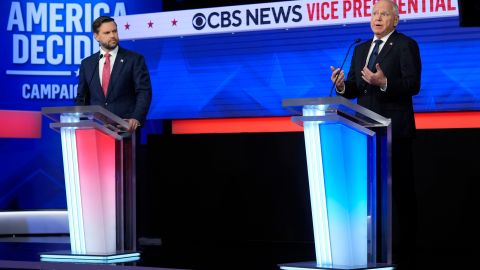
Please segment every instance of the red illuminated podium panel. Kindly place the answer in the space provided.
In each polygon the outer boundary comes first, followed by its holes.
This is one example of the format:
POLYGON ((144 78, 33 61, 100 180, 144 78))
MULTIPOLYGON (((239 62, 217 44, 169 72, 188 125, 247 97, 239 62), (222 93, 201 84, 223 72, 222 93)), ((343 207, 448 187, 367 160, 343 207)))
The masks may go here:
POLYGON ((127 132, 128 122, 99 106, 73 106, 69 107, 48 107, 42 108, 42 114, 51 119, 50 127, 60 133, 61 140, 71 246, 72 250, 41 254, 41 259, 45 261, 75 261, 101 263, 109 263, 138 260, 140 255, 136 252, 135 203, 135 135, 127 132))

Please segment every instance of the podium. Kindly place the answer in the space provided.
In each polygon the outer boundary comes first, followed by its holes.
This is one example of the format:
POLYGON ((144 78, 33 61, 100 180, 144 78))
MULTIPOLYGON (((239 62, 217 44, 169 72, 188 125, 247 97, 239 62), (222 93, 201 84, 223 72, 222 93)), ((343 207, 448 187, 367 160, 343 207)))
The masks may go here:
POLYGON ((42 114, 51 119, 50 127, 60 133, 61 137, 70 238, 71 251, 48 252, 40 255, 42 261, 78 262, 95 263, 111 263, 133 261, 138 260, 140 256, 136 249, 135 147, 135 134, 127 132, 128 126, 127 122, 100 106, 73 106, 69 107, 42 107, 42 114))
POLYGON ((280 269, 393 269, 391 253, 392 246, 391 187, 391 120, 375 113, 340 96, 335 97, 286 99, 282 101, 282 105, 294 111, 298 115, 291 117, 293 121, 304 127, 305 147, 306 151, 315 248, 316 261, 281 264, 280 269))

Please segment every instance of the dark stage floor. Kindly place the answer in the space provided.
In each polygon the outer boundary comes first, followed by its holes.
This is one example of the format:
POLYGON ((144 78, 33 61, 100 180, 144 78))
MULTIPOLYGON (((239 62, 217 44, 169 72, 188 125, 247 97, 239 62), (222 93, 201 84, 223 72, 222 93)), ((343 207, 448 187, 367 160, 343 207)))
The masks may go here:
POLYGON ((278 270, 278 264, 298 261, 302 256, 307 260, 313 259, 314 248, 312 243, 270 243, 262 242, 242 244, 208 243, 184 242, 175 244, 161 243, 161 239, 139 239, 140 245, 138 249, 141 253, 141 258, 138 262, 105 265, 99 264, 85 264, 40 262, 40 253, 65 250, 70 250, 69 236, 15 237, 0 237, 0 269, 23 269, 62 270, 66 269, 83 270, 112 270, 112 268, 126 270, 182 269, 249 269, 278 270))
POLYGON ((23 269, 62 270, 66 269, 73 270, 111 270, 112 268, 126 270, 149 270, 160 269, 164 270, 169 269, 180 269, 182 268, 161 267, 161 263, 148 258, 152 256, 151 251, 147 251, 141 256, 145 257, 139 261, 131 263, 110 264, 106 265, 98 264, 63 263, 53 262, 40 262, 40 253, 70 249, 69 236, 42 236, 28 237, 24 236, 18 237, 10 237, 0 237, 0 269, 23 269))
MULTIPOLYGON (((133 263, 111 264, 107 265, 97 264, 85 264, 40 262, 40 253, 63 250, 68 250, 70 246, 68 236, 50 236, 46 237, 0 237, 0 270, 8 269, 45 270, 111 270, 115 269, 124 270, 197 269, 241 269, 278 270, 278 264, 312 260, 314 249, 311 243, 253 243, 241 245, 221 245, 186 243, 175 245, 164 245, 155 240, 143 239, 144 244, 138 248, 141 253, 141 260, 133 263)), ((445 247, 436 249, 431 248, 425 249, 416 249, 417 259, 414 269, 442 269, 446 266, 450 266, 454 269, 466 268, 468 269, 474 265, 472 261, 472 250, 464 247, 455 249, 445 247)))

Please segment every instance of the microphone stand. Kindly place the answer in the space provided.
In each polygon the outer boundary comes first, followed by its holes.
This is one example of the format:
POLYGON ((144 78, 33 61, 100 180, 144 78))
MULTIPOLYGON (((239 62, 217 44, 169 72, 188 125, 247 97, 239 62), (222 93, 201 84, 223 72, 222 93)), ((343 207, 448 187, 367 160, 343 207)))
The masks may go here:
POLYGON ((336 85, 337 80, 342 69, 352 47, 354 45, 360 42, 361 40, 362 39, 358 38, 354 40, 354 41, 349 47, 341 65, 337 74, 335 77, 335 79, 329 92, 329 97, 333 96, 332 95, 332 92, 336 85))
MULTIPOLYGON (((99 56, 96 62, 96 64, 92 74, 88 82, 87 86, 89 91, 91 90, 90 87, 94 77, 97 72, 98 67, 99 63, 99 61, 103 58, 103 54, 99 54, 99 56)), ((81 103, 84 105, 86 105, 87 97, 87 95, 90 93, 84 93, 83 98, 82 96, 81 103)))

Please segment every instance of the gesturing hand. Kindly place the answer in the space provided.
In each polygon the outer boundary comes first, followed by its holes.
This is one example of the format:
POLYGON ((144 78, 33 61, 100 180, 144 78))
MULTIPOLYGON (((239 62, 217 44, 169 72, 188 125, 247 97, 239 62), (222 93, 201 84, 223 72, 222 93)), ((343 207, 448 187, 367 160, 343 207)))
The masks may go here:
POLYGON ((377 62, 376 66, 376 70, 378 70, 374 73, 371 71, 366 67, 365 66, 361 72, 362 74, 362 79, 364 80, 371 85, 373 85, 381 87, 385 87, 386 83, 386 78, 379 64, 377 62))
POLYGON ((340 91, 343 91, 345 87, 344 80, 345 78, 344 71, 339 69, 339 68, 336 69, 332 66, 330 66, 331 72, 332 70, 331 79, 332 83, 335 83, 336 88, 340 91))

